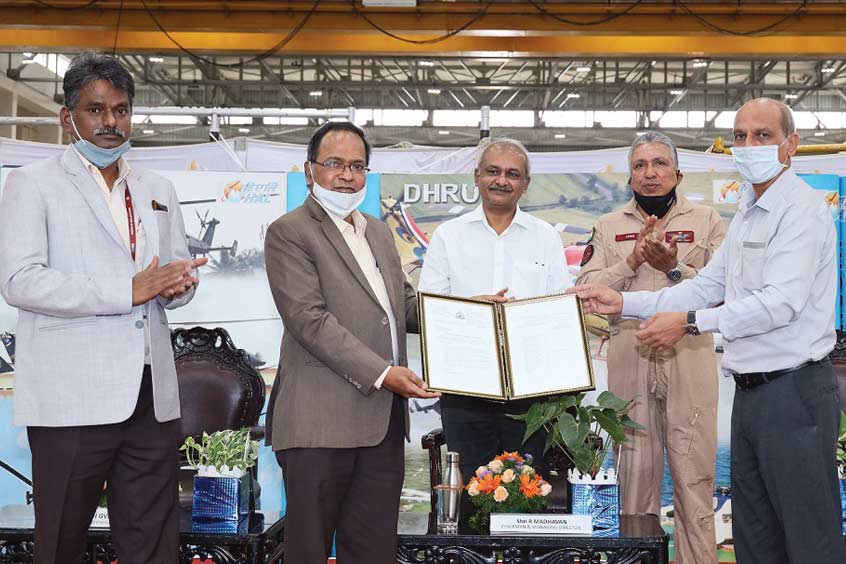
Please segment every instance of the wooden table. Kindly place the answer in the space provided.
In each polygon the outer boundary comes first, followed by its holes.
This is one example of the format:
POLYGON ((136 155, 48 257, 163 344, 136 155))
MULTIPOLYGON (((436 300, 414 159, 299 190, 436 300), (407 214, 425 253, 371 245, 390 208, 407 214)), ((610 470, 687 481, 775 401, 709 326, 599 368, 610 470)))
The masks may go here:
POLYGON ((576 558, 582 564, 630 564, 638 562, 645 564, 668 564, 668 538, 655 515, 622 515, 619 537, 557 536, 443 535, 426 534, 427 524, 423 519, 414 526, 408 526, 401 521, 398 542, 398 561, 402 564, 494 564, 500 560, 505 564, 571 564, 576 558))
MULTIPOLYGON (((196 556, 202 559, 212 559, 217 564, 273 564, 281 562, 283 554, 284 516, 280 518, 278 512, 258 511, 250 515, 248 526, 243 533, 227 534, 193 533, 191 529, 191 513, 183 510, 180 514, 180 551, 179 560, 181 564, 190 564, 196 556)), ((34 515, 30 506, 7 506, 0 508, 0 563, 32 563, 34 528, 34 515)), ((88 529, 86 561, 94 564, 98 561, 111 563, 116 558, 112 547, 110 529, 88 529)))

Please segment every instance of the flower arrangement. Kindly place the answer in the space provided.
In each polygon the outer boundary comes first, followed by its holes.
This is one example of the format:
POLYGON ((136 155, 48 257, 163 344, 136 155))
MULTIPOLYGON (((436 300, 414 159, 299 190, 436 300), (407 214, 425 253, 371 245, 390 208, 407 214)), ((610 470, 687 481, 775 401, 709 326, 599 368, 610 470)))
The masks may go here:
POLYGON ((532 466, 533 456, 527 453, 522 457, 516 452, 504 452, 484 466, 480 466, 465 488, 472 504, 479 510, 469 520, 470 526, 481 533, 489 528, 490 513, 529 513, 541 511, 547 507, 547 498, 552 488, 532 466))

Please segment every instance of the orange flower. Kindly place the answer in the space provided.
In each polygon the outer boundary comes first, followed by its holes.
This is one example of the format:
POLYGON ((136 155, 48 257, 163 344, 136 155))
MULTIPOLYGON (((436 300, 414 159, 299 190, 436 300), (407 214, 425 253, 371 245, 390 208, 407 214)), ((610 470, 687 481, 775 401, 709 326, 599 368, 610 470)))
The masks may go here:
POLYGON ((541 495, 540 479, 531 477, 527 475, 521 475, 520 480, 520 491, 526 498, 530 498, 541 495))
POLYGON ((493 460, 498 460, 503 462, 507 460, 510 460, 516 463, 521 463, 525 460, 516 452, 504 452, 493 460))
POLYGON ((489 493, 493 492, 496 488, 500 486, 502 478, 499 475, 487 474, 479 480, 478 490, 482 493, 489 493))

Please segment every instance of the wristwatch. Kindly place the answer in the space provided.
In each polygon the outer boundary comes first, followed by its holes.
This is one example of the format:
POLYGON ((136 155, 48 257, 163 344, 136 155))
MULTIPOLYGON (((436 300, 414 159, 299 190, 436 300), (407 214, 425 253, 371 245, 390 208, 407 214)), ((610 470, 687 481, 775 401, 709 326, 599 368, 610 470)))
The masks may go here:
POLYGON ((701 334, 696 324, 696 311, 687 311, 687 320, 684 326, 684 330, 687 335, 691 335, 695 336, 701 334))
POLYGON ((666 275, 671 282, 677 282, 682 279, 681 263, 677 263, 673 268, 666 272, 666 275))

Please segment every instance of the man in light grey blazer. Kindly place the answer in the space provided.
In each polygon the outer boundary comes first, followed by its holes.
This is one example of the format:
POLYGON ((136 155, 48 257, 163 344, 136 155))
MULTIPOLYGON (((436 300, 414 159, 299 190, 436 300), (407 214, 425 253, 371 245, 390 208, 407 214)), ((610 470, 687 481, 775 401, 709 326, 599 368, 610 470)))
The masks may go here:
POLYGON ((113 58, 89 53, 73 60, 64 77, 65 104, 59 118, 74 143, 61 155, 16 170, 9 175, 0 203, 0 293, 9 304, 18 308, 14 424, 26 426, 32 455, 35 503, 35 563, 78 562, 83 558, 86 532, 106 480, 113 542, 121 563, 172 563, 178 560, 177 466, 179 395, 165 308, 172 309, 190 301, 197 281, 192 272, 206 260, 190 260, 179 204, 171 183, 155 174, 131 169, 122 156, 127 151, 134 86, 131 75, 113 58))
POLYGON ((279 368, 269 403, 268 436, 283 471, 287 495, 286 560, 298 564, 325 564, 336 530, 338 564, 395 564, 398 509, 404 474, 403 438, 408 432, 407 397, 436 397, 406 365, 406 331, 417 332, 416 294, 407 282, 390 231, 384 223, 355 209, 364 199, 370 149, 363 132, 349 122, 328 122, 315 133, 309 144, 305 170, 310 193, 303 206, 281 217, 269 227, 265 240, 267 275, 284 327, 279 368))

